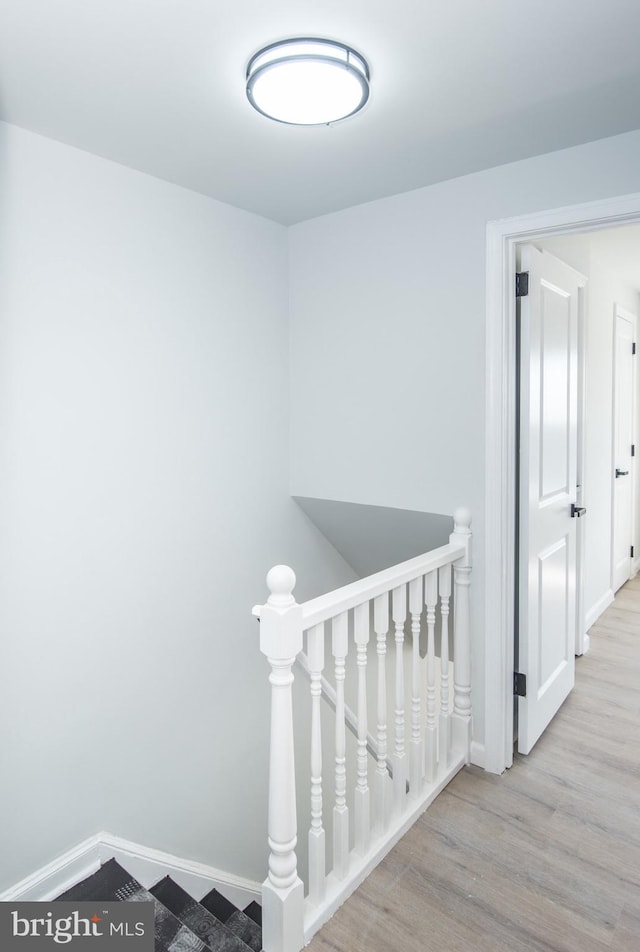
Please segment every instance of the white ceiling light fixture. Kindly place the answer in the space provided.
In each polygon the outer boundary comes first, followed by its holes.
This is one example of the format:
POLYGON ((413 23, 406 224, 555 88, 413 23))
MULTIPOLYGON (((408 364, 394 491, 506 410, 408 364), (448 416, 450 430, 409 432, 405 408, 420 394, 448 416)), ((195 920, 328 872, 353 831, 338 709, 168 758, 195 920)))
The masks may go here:
POLYGON ((281 123, 301 125, 316 125, 333 123, 353 115, 363 108, 369 97, 369 68, 364 58, 352 48, 341 43, 319 38, 294 38, 274 43, 257 52, 248 62, 246 92, 250 102, 258 112, 281 123))

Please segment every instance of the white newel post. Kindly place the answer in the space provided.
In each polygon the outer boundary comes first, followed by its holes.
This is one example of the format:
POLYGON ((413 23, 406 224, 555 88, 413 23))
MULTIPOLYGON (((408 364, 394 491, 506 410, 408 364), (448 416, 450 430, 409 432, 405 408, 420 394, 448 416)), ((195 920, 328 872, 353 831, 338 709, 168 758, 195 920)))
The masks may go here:
POLYGON ((268 875, 262 887, 263 911, 263 949, 267 952, 299 952, 304 943, 303 922, 304 888, 298 875, 296 857, 297 829, 292 698, 293 662, 303 646, 302 611, 292 594, 295 583, 295 573, 287 566, 277 565, 267 574, 267 584, 271 594, 266 604, 260 608, 260 647, 270 663, 271 711, 269 776, 268 841, 270 850, 268 875))
POLYGON ((452 717, 452 741, 466 752, 466 758, 468 763, 471 740, 471 644, 470 621, 471 542, 471 512, 465 508, 459 508, 454 515, 454 530, 450 537, 450 543, 465 546, 465 555, 454 564, 454 711, 452 717))

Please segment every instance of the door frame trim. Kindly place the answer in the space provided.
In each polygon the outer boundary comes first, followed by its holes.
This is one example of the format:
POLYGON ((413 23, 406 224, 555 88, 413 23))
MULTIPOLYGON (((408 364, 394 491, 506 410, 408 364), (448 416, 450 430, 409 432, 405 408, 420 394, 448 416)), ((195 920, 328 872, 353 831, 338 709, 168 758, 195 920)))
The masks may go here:
MULTIPOLYGON (((588 339, 588 297, 587 290, 590 277, 585 285, 578 289, 578 418, 577 435, 578 439, 577 456, 577 478, 579 489, 577 496, 577 505, 584 505, 589 496, 585 496, 586 446, 586 421, 587 403, 586 370, 588 339)), ((588 652, 590 644, 586 619, 586 611, 584 597, 585 529, 582 520, 578 519, 576 529, 577 560, 576 565, 576 588, 577 592, 576 611, 575 655, 580 656, 588 652)))
MULTIPOLYGON (((616 301, 613 307, 612 333, 613 343, 612 408, 611 483, 611 517, 612 523, 610 566, 611 591, 615 594, 614 583, 614 556, 615 540, 614 536, 615 524, 615 478, 613 471, 616 464, 615 451, 616 393, 617 354, 616 349, 616 338, 617 318, 621 317, 632 325, 633 337, 635 341, 638 334, 638 315, 616 301)), ((636 476, 637 472, 636 457, 631 457, 631 545, 635 548, 637 544, 635 527, 636 517, 636 476)), ((632 389, 631 424, 634 444, 638 445, 637 434, 637 414, 636 410, 637 392, 637 375, 635 361, 632 361, 632 389)), ((633 577, 634 567, 634 557, 630 559, 630 577, 633 577)))
POLYGON ((542 238, 640 222, 640 192, 601 201, 580 204, 489 222, 486 231, 486 322, 485 513, 485 769, 499 774, 513 763, 514 585, 516 497, 515 476, 516 429, 515 278, 516 244, 542 238))

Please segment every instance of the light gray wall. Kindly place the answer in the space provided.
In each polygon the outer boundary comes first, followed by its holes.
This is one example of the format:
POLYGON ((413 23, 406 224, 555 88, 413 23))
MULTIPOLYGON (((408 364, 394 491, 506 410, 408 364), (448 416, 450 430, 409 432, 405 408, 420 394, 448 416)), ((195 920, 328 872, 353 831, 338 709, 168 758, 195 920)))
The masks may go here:
POLYGON ((587 236, 567 235, 536 242, 538 246, 552 253, 587 276, 585 377, 586 383, 584 504, 588 510, 584 523, 585 541, 584 606, 587 614, 603 602, 611 588, 613 433, 613 364, 614 308, 616 303, 638 314, 638 292, 620 279, 592 253, 587 236))
POLYGON ((100 829, 261 880, 266 852, 267 663, 259 653, 258 628, 250 607, 266 597, 265 573, 276 562, 289 562, 298 572, 301 599, 352 580, 355 575, 288 496, 288 345, 286 232, 278 225, 11 126, 0 128, 0 890, 100 829))
POLYGON ((453 518, 437 514, 347 503, 334 500, 303 497, 294 497, 297 503, 361 578, 420 555, 448 543, 450 534, 453 530, 453 518))
POLYGON ((474 670, 475 739, 484 742, 484 704, 494 702, 484 697, 484 613, 485 286, 487 221, 640 190, 640 131, 460 178, 299 224, 289 230, 292 388, 292 488, 293 494, 451 514, 461 503, 471 507, 474 519, 473 660, 474 670))

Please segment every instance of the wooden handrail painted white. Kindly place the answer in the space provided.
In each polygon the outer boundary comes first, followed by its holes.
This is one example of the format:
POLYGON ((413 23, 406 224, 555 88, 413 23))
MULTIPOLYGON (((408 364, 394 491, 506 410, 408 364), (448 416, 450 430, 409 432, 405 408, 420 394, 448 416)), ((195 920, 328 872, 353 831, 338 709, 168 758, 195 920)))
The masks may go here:
POLYGON ((298 606, 293 595, 295 573, 286 566, 275 566, 266 578, 271 593, 265 606, 256 606, 252 612, 260 618, 261 649, 271 665, 271 736, 269 756, 268 875, 263 886, 263 946, 266 952, 298 952, 372 869, 469 758, 471 734, 471 666, 470 613, 471 552, 470 512, 458 509, 448 545, 298 606), (311 808, 308 898, 298 874, 295 850, 297 834, 292 695, 293 666, 296 659, 310 679, 311 740, 308 746, 311 808), (323 776, 331 772, 323 762, 320 705, 323 692, 335 710, 335 756, 332 799, 333 841, 330 858, 326 854, 323 809, 323 776), (387 769, 388 728, 386 690, 386 656, 390 625, 395 643, 393 722, 393 780, 387 769), (377 656, 376 740, 368 733, 367 667, 370 642, 377 656), (345 705, 346 662, 350 649, 356 651, 358 709, 356 714, 345 705), (408 614, 412 639, 410 703, 405 699, 403 645, 408 614), (440 677, 436 685, 435 628, 439 605, 442 626, 440 677), (418 648, 421 620, 426 607, 427 657, 423 664, 418 648), (346 729, 357 737, 356 767, 347 763, 346 729), (331 647, 335 688, 323 677, 325 648, 331 647), (453 659, 448 658, 448 623, 453 588, 453 659), (449 708, 451 662, 453 666, 453 711, 449 708), (306 630, 308 655, 301 653, 306 630), (368 762, 367 751, 377 758, 374 766, 368 762))
POLYGON ((464 557, 467 549, 457 539, 429 552, 310 600, 301 605, 304 630, 333 617, 340 611, 346 611, 409 582, 418 577, 464 557))
MULTIPOLYGON (((300 604, 302 610, 303 628, 305 630, 330 619, 342 611, 347 611, 388 592, 419 577, 465 557, 466 551, 465 545, 452 532, 449 543, 424 554, 359 580, 300 604)), ((253 616, 260 620, 263 605, 255 605, 252 609, 253 616)))

